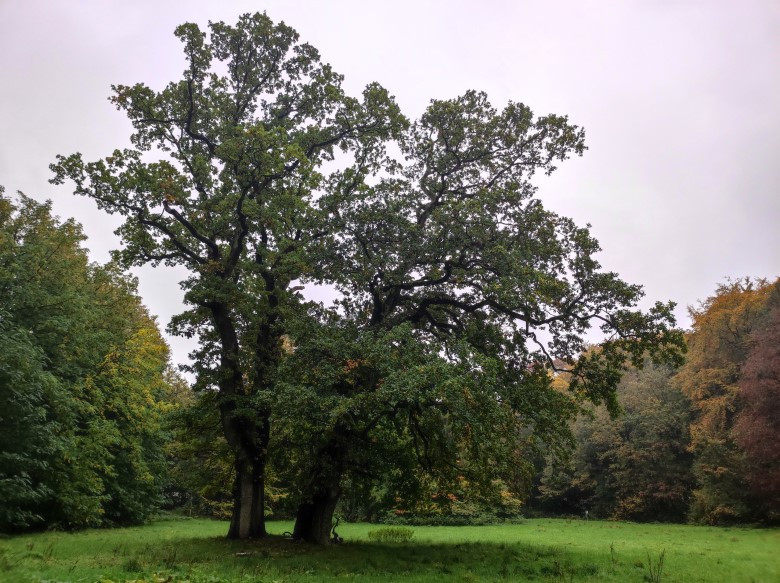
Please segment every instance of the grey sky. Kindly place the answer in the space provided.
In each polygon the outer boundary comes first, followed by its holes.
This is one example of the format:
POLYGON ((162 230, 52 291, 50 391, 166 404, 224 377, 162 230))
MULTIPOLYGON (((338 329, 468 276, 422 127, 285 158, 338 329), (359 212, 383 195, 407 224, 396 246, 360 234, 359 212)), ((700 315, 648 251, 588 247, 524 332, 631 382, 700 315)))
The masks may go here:
MULTIPOLYGON (((119 221, 96 210, 89 201, 73 197, 67 188, 48 185, 48 166, 56 155, 81 151, 90 161, 128 144, 129 124, 107 101, 110 84, 143 82, 156 89, 179 76, 185 65, 173 29, 182 22, 233 21, 243 12, 266 11, 272 19, 288 22, 346 78, 346 87, 357 94, 367 82, 378 81, 393 93, 408 116, 418 116, 431 98, 450 98, 470 88, 484 90, 498 108, 508 100, 525 102, 538 114, 560 113, 586 128, 589 150, 583 158, 568 161, 550 178, 539 177, 540 195, 547 206, 582 223, 590 222, 604 250, 599 256, 604 267, 645 288, 648 301, 673 299, 682 325, 688 325, 685 307, 707 297, 725 277, 780 276, 780 3, 775 0, 691 1, 680 0, 592 1, 337 1, 82 1, 0 0, 0 184, 40 199, 52 198, 58 215, 76 218, 84 225, 93 259, 103 262, 118 243, 112 232, 119 221)), ((138 271, 143 299, 164 326, 179 307, 178 273, 144 269, 138 271)), ((171 338, 175 361, 185 361, 188 344, 171 338)))

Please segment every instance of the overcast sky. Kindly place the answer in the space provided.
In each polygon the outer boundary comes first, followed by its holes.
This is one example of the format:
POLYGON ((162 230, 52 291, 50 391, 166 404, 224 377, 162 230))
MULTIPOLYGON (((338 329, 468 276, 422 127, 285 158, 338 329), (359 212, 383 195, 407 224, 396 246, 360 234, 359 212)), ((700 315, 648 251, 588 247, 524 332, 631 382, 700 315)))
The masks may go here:
MULTIPOLYGON (((493 1, 238 1, 0 0, 0 183, 10 192, 20 190, 39 200, 52 199, 56 213, 83 223, 92 259, 103 262, 119 242, 112 233, 119 221, 98 211, 90 201, 74 197, 67 186, 51 187, 48 166, 58 154, 81 152, 91 161, 129 144, 130 124, 107 101, 111 85, 143 82, 158 90, 184 70, 181 46, 171 32, 181 22, 235 21, 240 13, 261 11, 296 28, 346 79, 346 88, 355 94, 373 80, 387 87, 410 118, 418 116, 432 98, 451 98, 469 89, 485 90, 497 108, 511 100, 527 103, 536 114, 559 113, 586 129, 589 149, 583 157, 565 162, 554 176, 536 180, 546 206, 591 226, 604 251, 598 256, 603 266, 646 288, 647 302, 674 299, 680 324, 689 326, 686 308, 705 298, 727 277, 780 275, 780 4, 777 0, 493 1)), ((160 268, 137 270, 143 300, 164 326, 180 308, 179 273, 160 268)), ((170 338, 176 362, 185 361, 189 345, 170 338)))

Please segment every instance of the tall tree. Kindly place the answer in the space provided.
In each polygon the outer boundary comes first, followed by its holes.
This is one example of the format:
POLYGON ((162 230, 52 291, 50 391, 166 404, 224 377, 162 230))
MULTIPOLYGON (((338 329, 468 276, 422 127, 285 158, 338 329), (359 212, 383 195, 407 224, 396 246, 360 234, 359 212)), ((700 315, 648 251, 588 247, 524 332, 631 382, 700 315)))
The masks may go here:
POLYGON ((233 452, 236 473, 230 537, 241 538, 264 535, 264 476, 270 432, 268 395, 280 353, 286 312, 294 311, 298 296, 292 283, 308 271, 304 248, 321 234, 311 207, 312 191, 324 181, 320 169, 339 149, 363 168, 376 168, 382 159, 384 140, 405 124, 383 87, 369 84, 360 100, 344 94, 341 77, 320 60, 317 50, 298 41, 297 32, 282 23, 276 25, 264 14, 242 15, 234 27, 221 22, 209 24, 210 38, 193 23, 176 28, 176 35, 183 42, 187 65, 182 78, 158 92, 144 85, 115 86, 111 101, 130 118, 135 130, 131 138, 134 148, 117 151, 99 162, 85 163, 79 154, 61 158, 53 166, 55 183, 74 180, 77 193, 93 198, 104 211, 121 214, 126 221, 118 231, 125 245, 119 256, 124 265, 184 265, 190 274, 182 283, 188 310, 175 318, 170 330, 187 336, 200 335, 200 348, 194 356, 198 388, 216 387, 223 432, 233 452), (164 159, 149 161, 143 153, 154 149, 164 159))
MULTIPOLYGON (((737 416, 733 432, 737 443, 744 451, 746 458, 746 478, 757 503, 759 512, 766 521, 776 523, 780 520, 780 307, 774 307, 765 324, 753 333, 751 340, 752 345, 739 380, 739 392, 740 410, 737 416)), ((775 287, 775 293, 780 293, 780 287, 775 287)), ((775 298, 774 305, 780 303, 775 298)))
POLYGON ((89 264, 79 224, 52 218, 50 204, 40 204, 21 195, 15 200, 0 196, 0 321, 3 348, 0 352, 0 457, 3 461, 0 480, 5 494, 0 501, 1 529, 48 525, 66 527, 137 522, 153 512, 161 483, 162 438, 159 431, 159 410, 165 382, 163 374, 168 362, 168 349, 135 293, 135 282, 111 266, 89 264))
POLYGON ((724 284, 697 309, 692 309, 693 329, 688 338, 689 352, 687 362, 676 376, 681 388, 691 401, 694 409, 694 418, 691 426, 692 448, 696 457, 694 469, 698 484, 694 496, 691 513, 693 519, 709 523, 718 523, 761 519, 747 483, 749 473, 745 453, 734 438, 734 425, 742 406, 740 399, 740 380, 743 367, 753 346, 753 332, 761 327, 772 307, 777 304, 779 298, 780 280, 773 283, 745 279, 724 284))
POLYGON ((326 540, 344 474, 370 471, 365 448, 401 448, 374 458, 379 464, 391 459, 415 461, 452 479, 467 472, 472 483, 492 484, 518 466, 514 454, 521 430, 530 428, 541 438, 555 438, 577 399, 603 402, 616 411, 615 388, 629 361, 640 366, 647 352, 655 359, 678 361, 683 337, 672 329, 671 305, 657 304, 646 313, 635 308, 642 288, 624 283, 616 274, 602 271, 594 256, 600 249, 588 230, 543 208, 531 179, 538 172, 551 174, 557 162, 584 151, 584 132, 559 115, 535 118, 528 107, 513 102, 497 112, 482 93, 471 91, 453 100, 437 101, 398 139, 404 162, 386 164, 383 175, 358 166, 333 174, 327 194, 318 201, 329 220, 325 235, 320 241, 313 279, 334 284, 342 295, 336 309, 313 316, 330 332, 326 341, 309 330, 293 338, 300 370, 320 371, 318 380, 306 380, 297 400, 322 414, 316 419, 318 440, 310 452, 311 468, 302 486, 305 498, 299 510, 295 535, 318 542, 326 540), (585 354, 585 333, 595 325, 607 336, 600 350, 585 354), (550 388, 550 370, 570 373, 569 398, 550 388))
POLYGON ((634 309, 642 291, 603 271, 592 256, 599 248, 587 231, 541 207, 529 178, 537 171, 551 173, 555 162, 584 150, 583 132, 559 115, 534 119, 528 108, 515 103, 496 113, 483 94, 471 92, 455 100, 435 102, 411 129, 383 88, 370 84, 360 100, 345 96, 338 77, 292 29, 258 14, 241 16, 236 26, 212 22, 210 40, 192 23, 177 28, 188 62, 183 79, 157 92, 143 85, 115 86, 112 101, 131 118, 134 148, 88 164, 78 155, 58 158, 54 181, 74 180, 77 193, 94 198, 102 209, 123 215, 124 264, 179 264, 191 270, 183 285, 189 310, 173 320, 172 331, 201 338, 194 368, 200 388, 216 387, 224 435, 235 456, 234 508, 229 537, 262 536, 264 478, 274 414, 281 423, 288 413, 307 418, 289 399, 280 399, 278 371, 284 335, 302 321, 310 331, 293 337, 301 356, 323 354, 321 349, 304 349, 306 336, 319 344, 331 326, 352 352, 327 340, 336 368, 304 381, 328 397, 317 406, 333 425, 304 424, 289 417, 290 425, 307 429, 308 499, 301 504, 298 533, 320 543, 327 537, 344 466, 357 436, 394 427, 400 413, 409 422, 401 441, 451 467, 455 450, 468 452, 469 465, 484 467, 513 448, 485 448, 477 438, 456 445, 451 432, 484 436, 468 427, 509 426, 520 413, 532 424, 556 426, 544 417, 551 399, 544 370, 559 360, 571 368, 573 392, 614 406, 614 388, 626 360, 640 361, 645 351, 674 358, 680 340, 670 329, 670 306, 658 304, 646 314, 634 309), (301 279, 334 284, 344 295, 338 311, 303 315, 294 282, 301 279), (590 324, 601 326, 609 338, 600 354, 576 359, 590 324), (386 390, 348 414, 330 400, 334 392, 359 397, 382 384, 386 390), (390 160, 384 144, 395 137, 405 162, 390 160), (334 148, 341 148, 340 168, 325 176, 322 163, 333 159, 334 148), (450 391, 462 407, 442 407, 440 390, 450 391), (153 148, 166 157, 163 161, 147 161, 142 153, 153 148), (419 377, 402 368, 407 361, 428 371, 419 377), (349 376, 322 382, 347 365, 349 376), (381 348, 385 353, 382 362, 365 360, 381 348))
POLYGON ((45 519, 36 509, 53 494, 45 479, 51 460, 62 453, 64 442, 57 437, 58 424, 51 419, 50 407, 62 401, 61 388, 56 379, 44 370, 44 354, 33 342, 30 331, 13 325, 7 313, 0 311, 0 532, 16 531, 39 524, 45 519))

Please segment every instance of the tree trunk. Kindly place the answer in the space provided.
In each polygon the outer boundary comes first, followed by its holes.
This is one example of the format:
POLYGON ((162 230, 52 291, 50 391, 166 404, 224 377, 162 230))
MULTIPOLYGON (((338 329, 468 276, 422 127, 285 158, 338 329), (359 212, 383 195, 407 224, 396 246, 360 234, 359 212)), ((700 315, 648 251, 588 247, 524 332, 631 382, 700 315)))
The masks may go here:
POLYGON ((233 509, 229 531, 227 537, 231 539, 237 539, 258 538, 266 535, 264 516, 264 472, 265 460, 261 458, 247 459, 243 452, 239 452, 236 457, 236 474, 233 489, 233 509))
MULTIPOLYGON (((221 344, 220 350, 219 405, 221 421, 225 438, 235 454, 235 479, 233 487, 233 510, 228 535, 229 539, 245 539, 265 536, 264 505, 264 474, 270 437, 270 410, 253 410, 246 398, 269 386, 269 373, 276 365, 280 356, 281 336, 272 329, 278 315, 271 313, 261 326, 256 340, 254 369, 255 377, 250 392, 245 384, 245 376, 241 365, 239 339, 228 305, 217 302, 209 304, 215 326, 219 333, 221 344)), ((265 282, 269 293, 269 305, 275 309, 279 303, 273 292, 276 283, 269 277, 265 282)))
POLYGON ((235 454, 234 462, 235 476, 233 487, 233 508, 228 536, 229 539, 259 538, 266 535, 264 513, 265 508, 264 483, 268 441, 270 435, 268 414, 259 414, 262 420, 259 425, 244 418, 236 417, 229 406, 223 412, 223 425, 228 443, 234 448, 235 454))
POLYGON ((311 500, 300 505, 297 514, 293 534, 294 539, 322 545, 327 544, 330 540, 330 534, 333 527, 333 517, 335 509, 341 494, 340 486, 336 485, 321 490, 313 496, 311 500))
POLYGON ((316 456, 316 461, 312 469, 309 480, 311 496, 299 506, 292 538, 318 544, 328 544, 333 526, 333 516, 342 492, 341 482, 348 450, 348 444, 345 440, 349 430, 337 425, 316 456))

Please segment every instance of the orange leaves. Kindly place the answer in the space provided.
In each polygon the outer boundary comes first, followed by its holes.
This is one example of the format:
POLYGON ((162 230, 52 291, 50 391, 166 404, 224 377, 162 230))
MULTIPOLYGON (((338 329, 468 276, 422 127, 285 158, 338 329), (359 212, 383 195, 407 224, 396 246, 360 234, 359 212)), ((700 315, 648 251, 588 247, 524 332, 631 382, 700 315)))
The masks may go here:
POLYGON ((343 369, 343 373, 347 374, 358 368, 362 364, 365 362, 363 359, 348 359, 343 369))

